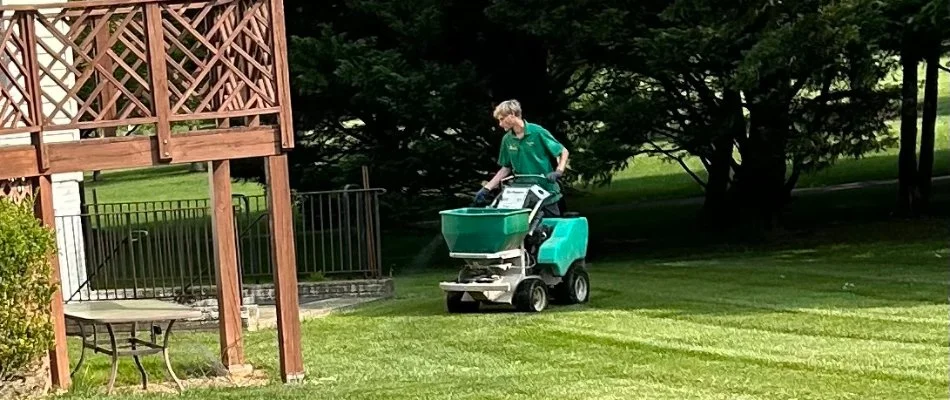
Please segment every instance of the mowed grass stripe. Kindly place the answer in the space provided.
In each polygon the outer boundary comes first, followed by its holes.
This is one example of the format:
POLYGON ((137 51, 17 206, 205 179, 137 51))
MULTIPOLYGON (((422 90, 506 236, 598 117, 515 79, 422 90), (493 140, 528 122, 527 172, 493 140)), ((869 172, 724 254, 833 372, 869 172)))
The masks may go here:
MULTIPOLYGON (((890 379, 838 370, 809 368, 795 363, 769 361, 750 357, 738 357, 687 349, 680 349, 664 344, 659 345, 647 343, 642 339, 646 334, 626 332, 616 336, 601 334, 602 330, 594 330, 586 327, 581 329, 557 329, 550 341, 556 341, 567 337, 590 344, 609 346, 616 348, 614 356, 606 361, 607 369, 599 369, 604 375, 613 376, 648 377, 653 381, 671 384, 675 387, 688 387, 690 391, 715 388, 719 395, 713 396, 699 396, 690 398, 807 398, 820 399, 845 398, 849 399, 886 398, 936 398, 947 385, 898 377, 890 379), (638 369, 623 366, 627 359, 641 360, 646 368, 638 369), (755 394, 749 397, 740 394, 755 394)), ((590 368, 598 368, 592 362, 590 368)))
POLYGON ((905 284, 939 285, 950 286, 946 272, 946 259, 931 256, 925 259, 916 260, 904 259, 901 265, 896 265, 892 262, 878 262, 871 260, 822 260, 822 263, 816 265, 816 259, 783 259, 767 258, 755 260, 741 260, 732 265, 724 265, 722 259, 715 264, 700 261, 660 262, 649 265, 649 270, 661 268, 665 272, 670 271, 682 274, 694 274, 698 268, 713 274, 723 270, 730 274, 743 273, 753 273, 767 277, 796 274, 804 278, 833 279, 870 281, 900 285, 905 284))
MULTIPOLYGON (((770 363, 731 357, 719 358, 661 347, 637 345, 637 341, 591 338, 590 332, 603 331, 604 325, 565 332, 556 323, 565 318, 602 320, 588 311, 565 313, 553 319, 517 314, 476 315, 464 320, 432 316, 405 318, 374 324, 366 319, 340 316, 328 318, 321 324, 307 324, 305 334, 310 337, 323 337, 328 346, 306 349, 308 369, 319 384, 315 398, 371 398, 384 395, 388 398, 480 398, 505 398, 602 398, 608 393, 635 398, 771 398, 780 393, 789 394, 781 398, 877 398, 877 394, 898 399, 901 392, 919 398, 933 398, 940 385, 908 381, 904 376, 883 386, 879 377, 850 374, 846 371, 803 369, 797 364, 770 363), (466 351, 462 357, 449 347, 436 345, 432 340, 463 343, 469 348, 480 349, 494 361, 487 363, 466 351), (412 346, 365 346, 369 343, 391 337, 393 330, 398 330, 404 339, 417 337, 412 346), (385 351, 406 355, 406 351, 418 352, 413 357, 394 358, 385 351), (438 364, 439 359, 452 360, 454 368, 438 364), (502 388, 511 384, 519 388, 507 391, 502 388), (845 396, 849 391, 861 397, 845 396), (340 343, 352 343, 340 348, 340 343)), ((627 338, 654 337, 654 330, 642 330, 638 333, 624 330, 621 336, 627 338)))
MULTIPOLYGON (((812 381, 804 388, 791 389, 786 375, 795 374, 791 369, 803 367, 795 363, 778 363, 767 365, 741 358, 709 359, 701 354, 671 350, 668 346, 639 346, 628 338, 656 337, 656 330, 646 329, 634 318, 626 317, 640 329, 622 331, 620 341, 616 335, 602 341, 590 332, 603 332, 605 327, 601 318, 589 311, 561 313, 558 318, 537 318, 520 314, 476 315, 461 323, 455 318, 424 317, 404 318, 402 322, 414 320, 420 323, 410 330, 403 327, 402 332, 408 336, 425 332, 439 332, 440 340, 468 342, 471 348, 482 348, 503 363, 484 365, 476 359, 458 359, 455 354, 442 352, 439 347, 420 353, 431 358, 447 357, 458 361, 462 368, 435 368, 437 373, 421 370, 398 360, 380 359, 359 349, 352 349, 349 358, 362 360, 369 363, 357 372, 386 383, 391 380, 416 382, 395 387, 416 390, 420 384, 434 378, 433 386, 439 387, 438 382, 461 380, 469 383, 462 385, 502 385, 506 382, 540 382, 539 394, 552 395, 560 392, 542 388, 558 384, 557 376, 570 377, 572 385, 591 376, 623 376, 630 387, 646 390, 649 382, 661 382, 671 389, 662 393, 690 392, 697 398, 726 398, 743 392, 759 398, 773 392, 774 387, 783 387, 784 392, 813 391, 814 398, 834 398, 849 386, 829 382, 825 389, 837 394, 833 396, 816 389, 812 381), (592 326, 577 330, 562 330, 557 322, 568 320, 593 320, 592 326), (721 391, 707 391, 711 381, 725 382, 721 391), (486 336, 482 329, 469 330, 480 325, 492 326, 492 333, 486 336), (746 386, 764 386, 760 391, 751 390, 746 386), (551 375, 538 377, 539 372, 549 371, 551 375), (511 316, 518 316, 525 321, 518 321, 511 316)), ((922 394, 914 398, 928 398, 940 385, 919 386, 920 382, 908 382, 905 376, 898 376, 898 380, 910 386, 890 388, 886 391, 868 390, 864 382, 852 388, 866 398, 871 394, 908 392, 922 394)), ((354 332, 350 340, 364 342, 379 339, 361 322, 353 325, 336 323, 322 327, 321 332, 354 332)), ((879 380, 880 376, 854 376, 847 370, 816 371, 811 367, 798 378, 803 382, 813 380, 820 374, 831 380, 879 380)), ((333 380, 341 380, 333 366, 320 360, 314 363, 335 376, 333 380)), ((394 324, 384 323, 375 327, 376 332, 392 330, 394 324)), ((581 390, 585 398, 597 398, 596 392, 581 390)), ((792 345, 788 351, 798 351, 801 347, 792 345)), ((358 319, 335 317, 339 320, 359 321, 358 319)), ((340 338, 338 334, 331 334, 336 344, 340 338)), ((814 350, 819 353, 826 344, 822 344, 814 350)), ((673 332, 681 327, 669 327, 673 332)), ((893 360, 898 365, 905 360, 893 360)), ((432 393, 446 393, 439 389, 432 393)), ((329 358, 336 354, 323 354, 329 358)))
POLYGON ((757 330, 720 327, 712 329, 707 325, 685 321, 617 316, 611 319, 599 314, 598 318, 560 320, 553 323, 558 331, 618 342, 630 345, 652 348, 659 352, 671 352, 715 359, 734 359, 751 363, 834 373, 866 375, 873 378, 947 385, 946 369, 947 349, 935 346, 796 335, 757 330))
POLYGON ((855 320, 853 316, 827 315, 819 313, 780 310, 772 312, 761 308, 733 305, 711 302, 693 302, 683 301, 667 309, 656 309, 636 312, 637 314, 650 317, 683 320, 714 326, 760 330, 801 335, 884 341, 914 344, 924 344, 947 347, 946 333, 947 329, 946 324, 896 322, 892 320, 855 320))
MULTIPOLYGON (((743 308, 750 312, 770 311, 853 318, 886 322, 921 324, 946 327, 948 319, 934 316, 946 312, 947 305, 933 302, 911 302, 907 301, 882 303, 879 299, 868 299, 851 293, 817 292, 800 294, 799 299, 784 301, 780 294, 770 298, 762 290, 751 290, 747 293, 739 293, 722 291, 723 285, 716 285, 712 287, 701 288, 692 286, 664 292, 658 288, 653 292, 631 293, 616 302, 595 302, 591 305, 596 308, 645 309, 657 308, 664 309, 674 307, 685 312, 715 313, 731 308, 743 308), (872 301, 876 306, 868 306, 872 301)), ((620 296, 615 292, 593 289, 592 294, 602 297, 620 296)), ((633 286, 648 289, 653 282, 645 279, 642 284, 633 286)))
POLYGON ((620 270, 602 268, 591 271, 593 291, 609 301, 597 303, 612 307, 616 306, 631 308, 641 307, 644 301, 660 302, 664 299, 699 300, 735 303, 739 305, 762 306, 776 306, 782 309, 828 309, 832 310, 853 309, 862 309, 862 313, 871 316, 878 312, 882 317, 893 316, 887 310, 899 307, 908 307, 900 316, 928 319, 936 318, 931 309, 920 309, 924 305, 946 305, 946 285, 915 285, 874 282, 843 282, 838 280, 804 279, 784 279, 777 275, 763 273, 757 274, 741 274, 718 271, 697 271, 691 274, 683 271, 670 271, 643 268, 620 270))
POLYGON ((638 273, 667 276, 672 278, 684 276, 701 276, 705 278, 735 278, 738 274, 754 283, 772 284, 779 282, 784 285, 801 283, 806 284, 833 282, 853 282, 857 280, 872 282, 891 292, 901 293, 907 284, 936 285, 948 286, 945 259, 933 257, 925 260, 902 260, 900 264, 892 262, 886 263, 863 262, 858 261, 844 262, 836 260, 777 260, 773 258, 739 258, 713 261, 645 262, 632 265, 619 266, 612 264, 598 265, 596 269, 608 272, 620 272, 631 268, 638 273), (793 274, 800 278, 796 280, 789 279, 793 274))
POLYGON ((629 285, 626 292, 612 292, 608 289, 592 289, 592 296, 598 296, 599 300, 592 303, 594 307, 612 309, 632 309, 667 308, 672 303, 686 301, 697 303, 711 303, 769 310, 843 316, 890 322, 902 322, 922 323, 946 326, 946 320, 937 315, 946 314, 946 306, 931 302, 899 301, 865 297, 846 292, 794 290, 780 287, 770 288, 745 287, 720 283, 691 284, 673 288, 665 287, 661 280, 643 279, 629 285), (898 315, 891 310, 899 307, 909 307, 898 315), (933 312, 942 308, 943 313, 939 314, 933 312))

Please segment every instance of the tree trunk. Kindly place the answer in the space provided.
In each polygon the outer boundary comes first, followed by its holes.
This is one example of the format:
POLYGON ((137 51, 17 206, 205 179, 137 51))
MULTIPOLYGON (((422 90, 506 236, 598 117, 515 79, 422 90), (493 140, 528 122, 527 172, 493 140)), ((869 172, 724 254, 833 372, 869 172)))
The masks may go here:
POLYGON ((788 196, 785 189, 786 177, 786 154, 790 122, 788 93, 790 89, 790 80, 780 75, 763 79, 756 90, 747 92, 747 99, 749 114, 749 137, 741 142, 740 150, 742 159, 741 170, 741 196, 740 203, 746 211, 750 211, 755 230, 766 232, 781 228, 780 214, 787 202, 788 196))
POLYGON ((724 133, 714 141, 715 148, 708 162, 708 178, 704 193, 703 218, 709 225, 719 225, 723 220, 722 216, 728 214, 726 209, 728 204, 727 196, 729 187, 733 146, 732 137, 724 133))
POLYGON ((900 134, 900 145, 898 165, 899 194, 898 203, 898 212, 902 215, 908 216, 914 214, 918 199, 917 182, 916 141, 917 137, 917 98, 918 94, 917 85, 918 75, 917 71, 918 63, 916 56, 906 49, 902 52, 901 59, 903 76, 902 87, 901 121, 900 134))
POLYGON ((938 85, 939 74, 938 65, 940 61, 940 48, 938 43, 929 53, 926 60, 925 89, 923 110, 918 174, 919 198, 920 203, 918 209, 922 212, 927 212, 932 189, 932 178, 934 158, 935 132, 937 115, 938 85))
POLYGON ((768 101, 750 107, 750 120, 749 137, 741 148, 742 156, 741 173, 738 192, 741 196, 740 203, 746 211, 750 211, 754 230, 771 231, 780 227, 779 216, 787 201, 787 194, 785 190, 786 165, 785 158, 788 124, 788 106, 783 108, 781 102, 768 101))
POLYGON ((729 204, 728 197, 733 160, 734 139, 745 135, 746 126, 742 107, 740 94, 733 90, 726 90, 723 94, 725 111, 724 128, 721 134, 713 141, 714 149, 709 158, 708 177, 703 208, 703 216, 704 224, 709 227, 721 227, 731 215, 727 208, 729 204))

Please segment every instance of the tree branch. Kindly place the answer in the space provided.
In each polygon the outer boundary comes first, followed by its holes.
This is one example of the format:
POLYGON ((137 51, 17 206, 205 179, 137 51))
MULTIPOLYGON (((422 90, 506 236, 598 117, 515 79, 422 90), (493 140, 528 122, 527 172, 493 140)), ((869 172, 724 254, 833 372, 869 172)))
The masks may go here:
POLYGON ((551 75, 553 81, 558 83, 564 81, 565 83, 570 80, 571 75, 578 69, 583 66, 587 65, 586 60, 579 59, 569 63, 557 63, 565 66, 559 71, 553 71, 551 75))
POLYGON ((668 150, 660 149, 643 149, 645 150, 640 150, 634 153, 634 155, 660 155, 667 156, 671 153, 676 151, 680 151, 682 149, 672 149, 668 150))
POLYGON ((583 94, 587 93, 587 91, 582 89, 588 87, 596 74, 597 68, 589 67, 584 75, 573 82, 570 82, 568 87, 572 88, 574 91, 573 95, 567 97, 568 103, 572 103, 578 99, 583 94), (579 84, 578 82, 583 82, 579 84))
POLYGON ((690 169, 682 159, 682 158, 673 155, 672 151, 662 149, 662 148, 652 141, 647 142, 658 152, 661 153, 670 158, 676 160, 679 165, 705 190, 708 184, 704 181, 690 169))
POLYGON ((657 134, 670 140, 670 142, 678 144, 679 141, 675 135, 678 133, 682 134, 682 132, 678 132, 666 127, 657 127, 656 132, 657 134))
POLYGON ((707 172, 708 173, 709 172, 710 164, 707 157, 699 157, 699 158, 707 172))
POLYGON ((795 84, 795 85, 790 88, 790 90, 788 98, 791 99, 795 97, 802 89, 806 84, 807 84, 808 80, 807 78, 803 79, 799 79, 795 84))
POLYGON ((709 88, 704 80, 696 77, 690 73, 684 74, 684 75, 698 93, 701 99, 712 108, 718 105, 719 100, 713 92, 709 88))

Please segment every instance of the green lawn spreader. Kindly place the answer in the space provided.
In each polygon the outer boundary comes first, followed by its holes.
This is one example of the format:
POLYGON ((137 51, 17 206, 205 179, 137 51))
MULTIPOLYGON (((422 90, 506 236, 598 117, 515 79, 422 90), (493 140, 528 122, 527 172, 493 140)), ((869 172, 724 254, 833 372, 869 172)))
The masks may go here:
POLYGON ((501 194, 485 207, 470 207, 440 211, 442 233, 452 258, 465 260, 456 280, 439 283, 446 296, 446 310, 451 313, 477 312, 481 304, 506 304, 527 312, 541 312, 550 302, 564 304, 586 303, 589 299, 590 287, 585 262, 588 244, 588 222, 586 218, 567 214, 558 218, 543 217, 540 211, 543 201, 551 195, 531 180, 545 177, 517 175, 504 180, 501 194))

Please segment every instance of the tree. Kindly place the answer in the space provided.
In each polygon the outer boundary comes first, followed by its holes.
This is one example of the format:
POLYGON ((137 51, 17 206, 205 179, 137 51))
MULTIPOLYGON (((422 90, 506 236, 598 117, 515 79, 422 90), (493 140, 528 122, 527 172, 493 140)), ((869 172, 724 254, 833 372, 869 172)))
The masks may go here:
POLYGON ((947 52, 946 40, 950 38, 950 31, 947 27, 946 22, 949 16, 950 6, 944 1, 930 1, 922 9, 920 23, 925 26, 923 57, 926 67, 925 73, 924 100, 922 118, 920 152, 917 184, 919 191, 919 205, 918 209, 922 212, 928 212, 932 191, 932 182, 936 128, 939 79, 940 57, 947 52))
POLYGON ((861 1, 843 2, 813 1, 789 2, 722 2, 683 0, 669 4, 637 3, 636 7, 621 1, 604 1, 592 12, 587 2, 567 11, 543 11, 536 17, 544 25, 563 25, 568 17, 580 19, 613 14, 618 18, 600 18, 600 22, 618 24, 601 29, 620 33, 609 40, 594 36, 585 39, 590 61, 608 70, 599 79, 600 92, 581 99, 574 105, 587 114, 589 130, 577 132, 576 144, 584 163, 578 162, 583 179, 596 182, 609 181, 609 172, 624 167, 631 156, 646 153, 660 154, 675 160, 685 167, 684 157, 697 157, 706 168, 706 178, 687 170, 706 191, 706 214, 721 222, 734 219, 736 211, 763 228, 775 227, 779 216, 801 174, 827 167, 841 156, 857 156, 889 145, 886 123, 892 92, 876 85, 888 70, 888 63, 875 49, 873 39, 880 28, 881 10, 861 1))
MULTIPOLYGON (((391 211, 406 211, 420 206, 451 201, 455 192, 473 191, 479 177, 477 166, 489 162, 485 149, 493 142, 490 113, 491 102, 474 66, 469 61, 446 62, 432 56, 452 44, 441 43, 447 22, 439 2, 420 0, 397 3, 354 1, 309 2, 286 1, 289 42, 289 56, 297 145, 289 157, 292 188, 300 190, 338 189, 349 183, 360 182, 360 166, 372 165, 373 182, 389 190, 387 197, 391 211)), ((235 176, 262 180, 264 171, 258 161, 237 166, 235 176)))
POLYGON ((926 210, 930 194, 936 120, 938 65, 940 56, 946 52, 943 43, 950 33, 946 27, 948 13, 946 0, 902 0, 887 3, 887 13, 890 17, 887 24, 889 35, 883 35, 882 41, 884 50, 898 54, 901 60, 902 84, 900 135, 900 148, 898 158, 898 213, 905 216, 918 215, 926 210), (920 159, 917 158, 918 118, 918 67, 921 61, 926 62, 924 103, 920 139, 920 159))
MULTIPOLYGON (((303 190, 340 188, 349 183, 358 182, 361 165, 372 165, 372 181, 388 190, 386 209, 388 217, 416 215, 472 200, 458 197, 476 191, 481 181, 489 179, 495 171, 501 133, 490 114, 495 104, 511 97, 523 101, 527 119, 544 124, 560 139, 568 139, 554 121, 561 121, 570 95, 565 87, 576 83, 570 67, 560 66, 549 73, 549 45, 534 37, 512 29, 507 22, 493 19, 486 11, 489 1, 451 1, 417 0, 401 2, 360 1, 286 2, 289 42, 289 56, 297 145, 290 155, 292 188, 303 190)), ((235 163, 234 175, 260 181, 264 175, 259 161, 235 163)))

